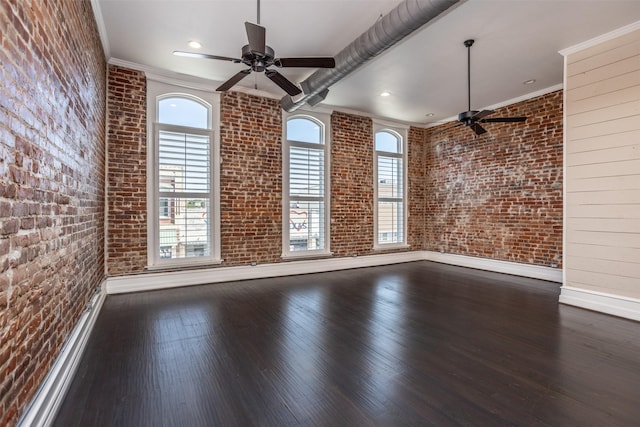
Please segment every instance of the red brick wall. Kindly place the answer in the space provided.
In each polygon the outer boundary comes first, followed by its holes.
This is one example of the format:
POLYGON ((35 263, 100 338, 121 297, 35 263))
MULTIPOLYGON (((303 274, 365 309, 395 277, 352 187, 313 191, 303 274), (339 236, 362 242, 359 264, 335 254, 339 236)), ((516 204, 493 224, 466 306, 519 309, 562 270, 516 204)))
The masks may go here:
POLYGON ((555 264, 561 266, 562 241, 562 90, 499 109, 494 116, 529 116, 528 122, 521 124, 486 124, 487 133, 478 137, 467 127, 445 130, 449 125, 428 129, 426 137, 426 185, 425 248, 431 250, 548 266, 555 264))
POLYGON ((373 123, 371 118, 338 112, 334 112, 331 117, 331 244, 331 251, 337 256, 363 255, 372 252, 374 231, 373 224, 373 123))
POLYGON ((108 71, 108 105, 107 116, 108 160, 107 183, 108 187, 107 208, 107 274, 112 275, 126 274, 143 271, 147 263, 147 212, 146 163, 147 159, 146 120, 146 78, 143 73, 109 64, 108 71))
POLYGON ((408 172, 408 198, 407 200, 409 212, 407 227, 407 242, 411 247, 412 250, 419 250, 423 249, 424 243, 424 237, 426 198, 425 184, 426 186, 425 145, 426 132, 424 128, 410 127, 408 133, 408 172))
POLYGON ((247 264, 251 262, 266 263, 279 262, 282 251, 282 149, 282 113, 277 100, 259 97, 236 92, 230 92, 222 95, 221 108, 221 190, 220 194, 221 226, 221 254, 225 265, 247 264))
MULTIPOLYGON (((558 92, 500 109, 495 115, 529 115, 525 124, 487 124, 488 134, 477 137, 465 127, 442 131, 444 127, 430 129, 410 128, 408 134, 408 209, 408 242, 412 249, 425 249, 543 265, 560 264, 562 208, 562 93, 558 92)), ((245 265, 251 262, 271 263, 280 261, 282 236, 281 111, 276 100, 235 92, 223 94, 221 105, 221 251, 224 265, 245 265)), ((139 73, 110 66, 109 123, 109 241, 108 274, 124 274, 142 271, 146 264, 145 125, 144 77, 139 73)), ((373 254, 373 149, 372 122, 370 118, 334 111, 331 120, 331 249, 336 256, 373 254)))
POLYGON ((88 1, 57 1, 1 0, 0 5, 0 184, 0 426, 14 425, 39 386, 68 335, 104 276, 104 165, 105 65, 104 56, 88 1))

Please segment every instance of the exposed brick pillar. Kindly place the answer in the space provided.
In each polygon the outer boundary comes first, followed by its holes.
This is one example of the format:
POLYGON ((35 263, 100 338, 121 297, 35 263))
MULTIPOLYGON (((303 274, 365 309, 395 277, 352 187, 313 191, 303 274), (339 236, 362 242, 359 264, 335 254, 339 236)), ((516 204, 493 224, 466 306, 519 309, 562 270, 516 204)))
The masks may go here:
POLYGON ((110 65, 108 71, 108 115, 107 119, 108 129, 108 174, 107 183, 108 187, 107 258, 107 274, 112 275, 128 274, 143 271, 147 263, 147 183, 146 78, 142 72, 110 65))

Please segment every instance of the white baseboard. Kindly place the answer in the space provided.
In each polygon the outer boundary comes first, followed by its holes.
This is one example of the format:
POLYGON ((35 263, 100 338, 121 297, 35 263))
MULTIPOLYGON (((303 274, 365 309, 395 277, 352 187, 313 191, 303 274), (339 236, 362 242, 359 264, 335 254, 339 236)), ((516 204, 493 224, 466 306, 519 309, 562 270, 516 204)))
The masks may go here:
POLYGON ((436 252, 432 251, 424 251, 424 259, 431 261, 478 269, 538 279, 555 282, 562 283, 562 269, 534 265, 469 256, 436 252))
POLYGON ((213 283, 324 272, 426 260, 491 271, 557 282, 562 282, 562 273, 559 269, 473 257, 425 251, 402 252, 351 257, 305 260, 249 266, 217 267, 184 271, 145 273, 133 275, 107 277, 107 294, 113 294, 146 291, 213 283))
POLYGON ((588 290, 565 286, 561 287, 561 294, 559 300, 560 303, 571 305, 634 320, 640 322, 640 299, 638 299, 588 290))
POLYGON ((87 309, 81 316, 78 322, 71 332, 38 391, 18 422, 18 426, 27 427, 44 427, 52 425, 58 410, 76 372, 90 334, 106 297, 106 289, 104 281, 98 291, 88 304, 87 309))
POLYGON ((147 273, 135 275, 107 277, 107 294, 113 294, 135 292, 232 281, 315 273, 385 265, 423 260, 422 251, 405 252, 349 257, 306 260, 300 260, 250 266, 217 267, 185 271, 147 273))

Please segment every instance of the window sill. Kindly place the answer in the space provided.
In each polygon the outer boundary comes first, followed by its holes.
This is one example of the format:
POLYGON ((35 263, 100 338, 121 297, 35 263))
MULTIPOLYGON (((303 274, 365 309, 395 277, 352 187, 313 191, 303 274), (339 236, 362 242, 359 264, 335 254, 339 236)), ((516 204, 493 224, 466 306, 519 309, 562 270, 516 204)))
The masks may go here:
POLYGON ((304 259, 314 259, 329 258, 333 256, 333 252, 305 252, 303 253, 290 253, 281 255, 281 259, 284 261, 304 259))
POLYGON ((378 252, 387 251, 401 249, 410 249, 411 245, 405 243, 399 244, 394 243, 392 244, 378 244, 373 246, 373 251, 380 251, 378 252))
POLYGON ((205 268, 222 264, 223 260, 221 259, 205 259, 207 260, 193 261, 192 260, 186 261, 174 261, 153 265, 147 265, 145 268, 146 271, 166 271, 180 269, 198 269, 205 268))

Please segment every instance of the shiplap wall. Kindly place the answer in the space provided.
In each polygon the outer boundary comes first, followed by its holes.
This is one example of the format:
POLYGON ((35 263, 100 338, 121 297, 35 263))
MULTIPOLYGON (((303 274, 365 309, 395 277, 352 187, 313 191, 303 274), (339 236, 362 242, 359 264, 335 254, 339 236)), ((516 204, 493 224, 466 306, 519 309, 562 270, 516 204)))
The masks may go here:
POLYGON ((567 55, 565 59, 565 106, 566 110, 565 137, 566 218, 565 223, 565 286, 636 299, 640 297, 640 29, 567 55))

